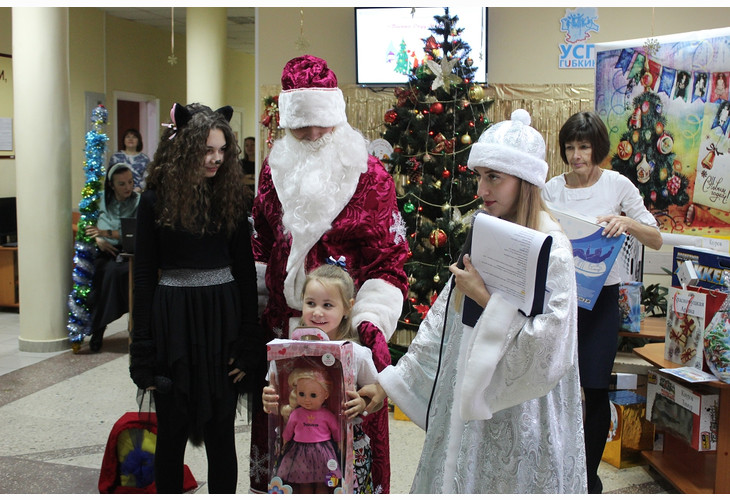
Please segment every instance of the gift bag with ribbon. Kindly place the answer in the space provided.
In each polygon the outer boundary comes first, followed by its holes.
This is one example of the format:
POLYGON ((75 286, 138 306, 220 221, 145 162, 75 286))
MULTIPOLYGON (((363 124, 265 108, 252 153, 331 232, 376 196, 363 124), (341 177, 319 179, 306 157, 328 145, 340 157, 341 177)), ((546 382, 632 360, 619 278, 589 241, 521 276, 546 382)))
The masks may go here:
POLYGON ((728 295, 723 291, 692 286, 687 286, 686 289, 675 287, 670 288, 667 301, 667 326, 665 338, 665 359, 681 365, 690 366, 703 370, 703 352, 704 332, 714 316, 720 309, 728 295))

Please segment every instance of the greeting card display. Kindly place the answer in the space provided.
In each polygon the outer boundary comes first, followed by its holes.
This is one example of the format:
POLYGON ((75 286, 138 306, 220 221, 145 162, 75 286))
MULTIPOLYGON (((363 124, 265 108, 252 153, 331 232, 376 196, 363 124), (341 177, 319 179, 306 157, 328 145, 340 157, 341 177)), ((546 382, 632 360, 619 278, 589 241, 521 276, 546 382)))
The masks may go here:
POLYGON ((267 356, 269 363, 269 381, 277 390, 279 398, 279 412, 269 414, 269 493, 352 493, 354 461, 352 423, 346 419, 343 409, 347 391, 355 390, 355 369, 352 343, 345 341, 308 340, 291 340, 277 339, 267 343, 267 356))

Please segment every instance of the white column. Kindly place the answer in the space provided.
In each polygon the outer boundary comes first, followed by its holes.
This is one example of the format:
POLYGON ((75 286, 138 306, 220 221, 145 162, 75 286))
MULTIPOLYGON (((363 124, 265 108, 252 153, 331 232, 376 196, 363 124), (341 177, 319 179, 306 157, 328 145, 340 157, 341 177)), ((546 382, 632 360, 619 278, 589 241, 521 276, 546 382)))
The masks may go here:
POLYGON ((187 103, 199 102, 215 109, 224 105, 224 69, 227 36, 226 15, 227 8, 187 7, 186 13, 187 91, 187 103))
POLYGON ((12 7, 12 42, 15 152, 18 231, 20 326, 19 347, 21 351, 51 352, 70 348, 66 327, 68 315, 67 298, 70 292, 73 248, 71 225, 71 167, 68 56, 68 8, 30 8, 12 7))

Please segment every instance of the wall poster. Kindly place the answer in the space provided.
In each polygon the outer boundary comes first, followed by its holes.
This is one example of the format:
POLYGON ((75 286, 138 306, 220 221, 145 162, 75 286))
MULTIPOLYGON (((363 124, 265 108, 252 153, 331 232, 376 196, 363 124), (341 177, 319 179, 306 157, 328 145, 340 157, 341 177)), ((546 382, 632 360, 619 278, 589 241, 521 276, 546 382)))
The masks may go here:
POLYGON ((596 44, 596 86, 595 109, 607 124, 611 143, 609 155, 602 166, 618 171, 632 180, 644 198, 645 205, 656 217, 662 232, 702 236, 730 238, 730 103, 728 92, 730 73, 730 29, 725 28, 655 38, 596 44))

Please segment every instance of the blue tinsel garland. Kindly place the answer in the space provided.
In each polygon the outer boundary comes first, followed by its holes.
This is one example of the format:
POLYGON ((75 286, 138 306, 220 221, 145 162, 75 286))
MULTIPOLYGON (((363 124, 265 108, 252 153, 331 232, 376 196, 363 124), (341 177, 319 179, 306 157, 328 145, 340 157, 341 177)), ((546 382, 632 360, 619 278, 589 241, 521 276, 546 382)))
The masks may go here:
POLYGON ((103 178, 106 170, 103 163, 106 145, 108 138, 103 132, 103 126, 107 123, 108 113, 104 105, 98 105, 91 113, 92 128, 86 135, 84 171, 86 180, 79 206, 80 215, 75 244, 73 279, 72 290, 68 298, 69 316, 67 326, 69 338, 75 349, 80 345, 86 335, 90 335, 90 324, 91 316, 88 301, 91 290, 94 271, 94 260, 98 252, 94 239, 86 235, 86 227, 96 225, 99 213, 99 203, 103 190, 103 178))

